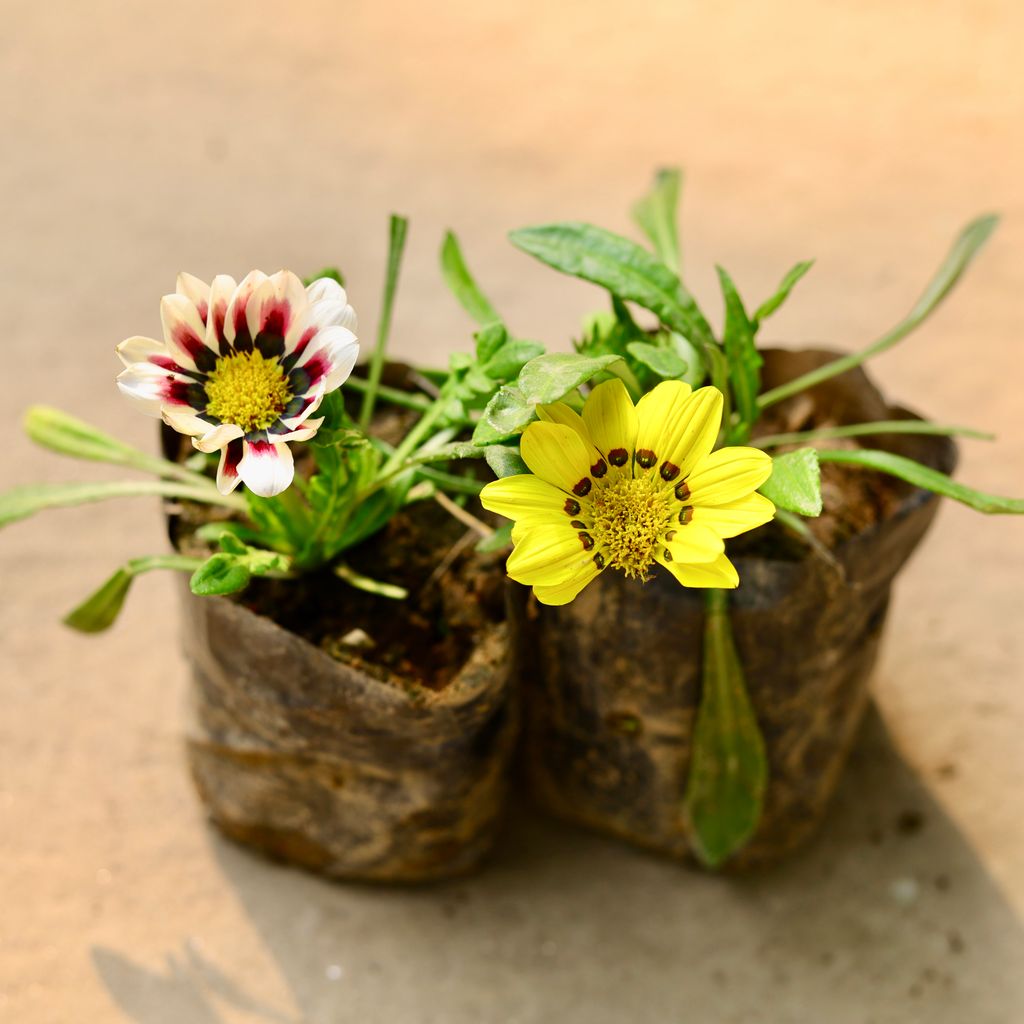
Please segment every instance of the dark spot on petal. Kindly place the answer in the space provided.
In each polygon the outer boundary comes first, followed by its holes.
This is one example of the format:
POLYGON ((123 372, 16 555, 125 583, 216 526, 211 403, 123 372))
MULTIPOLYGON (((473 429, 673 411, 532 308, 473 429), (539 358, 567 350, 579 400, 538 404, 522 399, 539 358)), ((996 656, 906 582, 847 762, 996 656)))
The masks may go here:
POLYGON ((683 508, 682 508, 678 516, 678 520, 681 525, 686 525, 692 521, 693 515, 693 508, 688 506, 683 508))
POLYGON ((603 477, 606 473, 608 468, 604 459, 599 459, 598 462, 591 467, 591 473, 594 477, 599 478, 603 477))
POLYGON ((666 548, 667 549, 663 549, 662 554, 663 557, 666 562, 671 562, 673 559, 670 551, 666 548))
POLYGON ((280 358, 284 353, 285 343, 283 335, 267 330, 260 331, 254 340, 254 347, 260 351, 265 359, 280 358))
POLYGON ((612 449, 608 454, 608 458, 611 464, 616 467, 622 467, 628 462, 629 454, 627 450, 623 448, 612 449))
POLYGON ((564 505, 564 510, 568 515, 573 516, 577 515, 581 512, 581 507, 579 503, 573 499, 567 498, 564 505))
POLYGON ((665 540, 669 542, 673 540, 677 533, 677 531, 673 529, 666 532, 665 536, 665 540))
POLYGON ((660 474, 663 480, 667 482, 671 481, 677 477, 680 471, 679 467, 668 461, 663 462, 660 470, 660 474))
POLYGON ((603 570, 605 566, 605 560, 602 554, 599 552, 594 554, 593 559, 596 566, 599 570, 603 570))
POLYGON ((289 389, 293 395, 301 397, 309 391, 312 385, 312 381, 310 375, 304 367, 293 369, 288 375, 288 379, 289 389))
POLYGON ((584 550, 588 551, 592 549, 594 545, 594 541, 590 534, 581 531, 578 535, 584 550))
POLYGON ((581 497, 585 496, 591 491, 592 483, 589 477, 583 477, 572 489, 573 493, 581 497))
POLYGON ((573 520, 569 525, 578 530, 587 530, 587 524, 580 520, 573 520))
POLYGON ((684 481, 678 484, 675 489, 675 495, 678 500, 685 501, 690 497, 690 490, 686 482, 684 481))
POLYGON ((637 464, 646 470, 654 466, 657 461, 656 455, 653 451, 646 449, 637 450, 635 457, 637 464))

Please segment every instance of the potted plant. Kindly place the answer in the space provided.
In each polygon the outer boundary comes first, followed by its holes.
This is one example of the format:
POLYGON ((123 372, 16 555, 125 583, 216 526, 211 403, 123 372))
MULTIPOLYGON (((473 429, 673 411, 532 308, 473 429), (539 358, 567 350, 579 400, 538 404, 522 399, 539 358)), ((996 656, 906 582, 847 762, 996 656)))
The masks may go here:
MULTIPOLYGON (((504 542, 465 507, 481 486, 465 457, 502 456, 458 439, 496 389, 541 349, 490 331, 472 355, 456 354, 448 371, 411 378, 385 363, 385 354, 407 223, 394 216, 379 330, 366 368, 350 377, 358 351, 356 316, 336 271, 328 270, 303 283, 290 272, 202 282, 185 274, 161 304, 163 340, 132 337, 117 347, 124 367, 117 386, 145 412, 163 420, 164 457, 149 456, 53 408, 30 408, 24 424, 32 441, 62 454, 142 472, 146 478, 20 487, 0 496, 0 526, 50 507, 135 495, 157 495, 165 504, 174 550, 132 559, 67 616, 69 626, 98 633, 113 623, 136 577, 157 568, 183 572, 183 644, 194 675, 187 749, 195 782, 212 819, 227 835, 273 855, 338 877, 408 881, 446 876, 474 868, 491 842, 504 797, 518 714, 510 683, 501 576, 487 550, 504 542)), ((445 265, 459 255, 451 238, 445 265)))
POLYGON ((952 480, 955 435, 982 436, 971 430, 935 424, 885 402, 860 367, 908 335, 940 303, 996 225, 991 215, 969 224, 909 315, 872 345, 854 354, 765 350, 757 346, 758 331, 812 265, 799 262, 756 310, 748 310, 726 270, 718 269, 725 309, 723 330, 717 335, 680 279, 676 213, 681 176, 667 170, 633 211, 654 252, 618 235, 583 223, 559 223, 512 232, 512 243, 551 267, 606 288, 612 309, 589 318, 570 363, 590 367, 589 386, 554 397, 528 366, 492 398, 474 432, 481 445, 520 440, 525 467, 483 488, 483 506, 514 521, 508 575, 522 586, 514 623, 522 660, 526 721, 525 768, 537 799, 555 813, 671 855, 739 867, 769 860, 797 846, 819 823, 867 702, 866 685, 885 618, 891 581, 929 525, 939 496, 951 497, 984 512, 1024 513, 1024 502, 980 493, 952 480))

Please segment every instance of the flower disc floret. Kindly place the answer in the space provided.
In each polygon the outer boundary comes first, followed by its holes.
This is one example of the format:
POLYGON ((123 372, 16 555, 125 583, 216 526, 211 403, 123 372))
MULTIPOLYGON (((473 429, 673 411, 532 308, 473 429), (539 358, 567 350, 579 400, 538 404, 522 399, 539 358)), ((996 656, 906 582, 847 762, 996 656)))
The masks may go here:
POLYGON ((480 493, 484 507, 515 520, 512 536, 514 549, 506 568, 511 578, 531 587, 540 602, 555 605, 568 603, 602 571, 615 568, 631 578, 647 579, 655 563, 687 587, 733 588, 739 584, 736 570, 724 553, 724 540, 770 521, 775 506, 756 491, 771 473, 771 460, 762 450, 734 446, 713 451, 721 424, 723 397, 713 386, 694 391, 678 380, 661 383, 634 405, 621 381, 613 380, 598 385, 587 398, 581 415, 563 403, 538 407, 539 421, 526 427, 520 449, 530 473, 492 481, 480 493))
POLYGON ((287 376, 277 358, 267 359, 258 351, 232 353, 218 359, 205 384, 207 414, 221 421, 236 424, 247 434, 259 430, 265 430, 276 422, 292 397, 287 376))
POLYGON ((655 555, 669 526, 669 501, 664 492, 651 486, 650 480, 619 477, 598 488, 589 504, 591 524, 589 532, 608 564, 623 571, 627 577, 644 579, 655 560, 655 555))

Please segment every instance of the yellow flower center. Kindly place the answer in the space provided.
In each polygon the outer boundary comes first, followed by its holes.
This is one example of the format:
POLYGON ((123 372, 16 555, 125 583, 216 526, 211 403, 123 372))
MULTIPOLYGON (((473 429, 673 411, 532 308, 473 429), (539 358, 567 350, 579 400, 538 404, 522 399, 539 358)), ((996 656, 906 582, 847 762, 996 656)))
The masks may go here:
POLYGON ((654 556, 667 527, 670 514, 670 494, 655 488, 650 479, 621 477, 604 484, 592 497, 589 510, 592 521, 590 532, 599 551, 604 551, 611 565, 620 568, 629 578, 645 578, 648 570, 654 561, 654 556))
POLYGON ((235 353, 219 358, 205 385, 207 400, 206 412, 224 423, 236 424, 247 433, 268 428, 277 420, 292 398, 287 377, 277 358, 265 359, 260 351, 256 350, 248 353, 235 353))

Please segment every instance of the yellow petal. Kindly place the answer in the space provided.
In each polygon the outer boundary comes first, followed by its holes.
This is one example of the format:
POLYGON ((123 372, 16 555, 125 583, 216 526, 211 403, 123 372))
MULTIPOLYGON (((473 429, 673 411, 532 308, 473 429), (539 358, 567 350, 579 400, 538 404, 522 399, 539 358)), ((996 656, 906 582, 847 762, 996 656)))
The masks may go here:
POLYGON ((638 420, 636 409, 623 382, 616 378, 597 385, 588 397, 584 406, 582 419, 595 446, 607 457, 613 452, 625 451, 626 457, 622 465, 627 467, 635 448, 638 420))
POLYGON ((523 433, 520 449, 521 455, 532 473, 549 483, 580 496, 588 494, 592 486, 591 473, 591 451, 577 432, 570 427, 556 423, 540 421, 529 425, 523 433))
POLYGON ((522 532, 506 566, 508 575, 518 582, 530 585, 554 586, 563 584, 579 575, 593 560, 592 554, 585 549, 577 531, 566 525, 540 524, 522 532))
POLYGON ((659 557, 658 561, 675 576, 682 585, 695 588, 710 588, 733 589, 739 584, 738 573, 725 554, 721 554, 718 558, 711 562, 703 564, 690 564, 678 562, 666 562, 659 557))
POLYGON ((693 507, 691 525, 701 524, 710 528, 720 537, 729 538, 756 528, 770 521, 774 517, 775 507, 769 499, 758 493, 752 493, 743 498, 725 504, 708 506, 704 505, 693 507))
POLYGON ((684 502, 694 506, 722 506, 746 497, 763 483, 771 473, 772 464, 770 456, 763 451, 749 447, 727 447, 719 450, 701 460, 685 481, 691 494, 684 502))
POLYGON ((725 550, 722 537, 706 526, 691 522, 672 531, 672 540, 665 540, 664 545, 671 555, 673 563, 707 563, 716 559, 725 550))
POLYGON ((536 412, 541 421, 557 423, 567 426, 576 431, 588 447, 592 444, 590 436, 579 413, 563 402, 558 402, 549 404, 536 406, 536 412))
POLYGON ((563 491, 533 475, 523 474, 495 480, 484 486, 479 496, 484 508, 518 522, 531 522, 539 520, 552 521, 565 520, 572 517, 572 506, 566 510, 567 497, 563 491))
POLYGON ((546 586, 534 586, 533 592, 539 602, 546 605, 553 606, 563 605, 572 601, 600 572, 595 563, 591 560, 586 568, 562 584, 546 586))
POLYGON ((710 453, 716 441, 721 423, 723 396, 715 387, 704 387, 691 394, 688 385, 677 381, 664 381, 643 397, 637 407, 639 426, 636 445, 638 466, 643 466, 643 453, 653 453, 652 472, 656 466, 665 480, 671 482, 683 479, 710 453))

